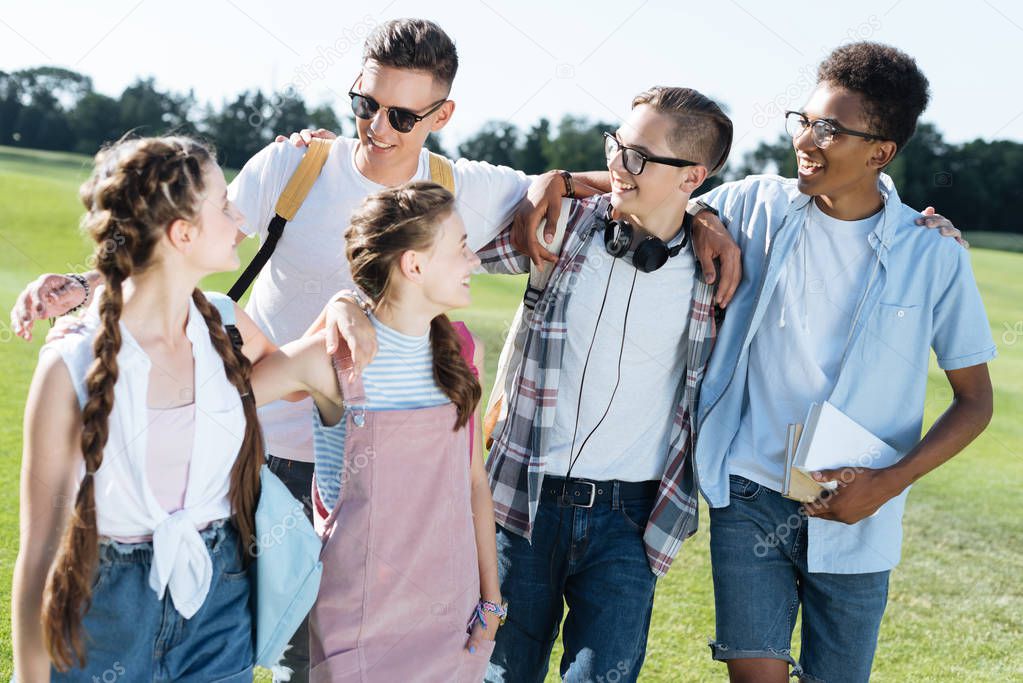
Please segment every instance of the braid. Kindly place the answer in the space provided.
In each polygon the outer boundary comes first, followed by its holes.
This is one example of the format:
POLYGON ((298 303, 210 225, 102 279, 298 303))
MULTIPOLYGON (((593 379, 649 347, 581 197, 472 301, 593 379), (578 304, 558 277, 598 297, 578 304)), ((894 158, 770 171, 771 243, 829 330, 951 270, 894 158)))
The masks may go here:
POLYGON ((462 428, 470 420, 482 394, 480 383, 462 355, 460 339, 447 316, 442 314, 432 319, 430 336, 433 355, 434 380, 443 393, 449 397, 458 410, 454 430, 462 428))
MULTIPOLYGON (((203 188, 202 167, 214 159, 208 149, 196 141, 183 137, 125 139, 97 153, 92 176, 80 187, 79 196, 87 210, 82 220, 82 229, 97 243, 94 252, 96 267, 107 281, 99 303, 100 326, 93 341, 94 360, 85 378, 88 399, 82 409, 81 449, 86 472, 78 488, 73 510, 49 575, 43 599, 42 623, 45 646, 56 669, 65 671, 77 663, 86 665, 82 620, 91 603, 92 582, 98 565, 99 548, 95 496, 95 475, 103 462, 103 453, 109 437, 109 423, 119 371, 117 358, 122 344, 120 321, 123 308, 123 282, 148 266, 165 227, 176 218, 194 219, 197 213, 198 197, 203 188)), ((247 383, 248 367, 234 359, 232 381, 247 383)), ((250 425, 254 420, 254 407, 245 406, 250 425)), ((248 499, 237 506, 248 511, 248 499)))
MULTIPOLYGON (((255 512, 260 493, 260 471, 264 458, 264 443, 257 416, 256 407, 250 384, 252 366, 247 357, 234 347, 225 330, 219 313, 198 288, 193 293, 193 301, 205 319, 213 346, 221 357, 228 380, 235 386, 241 397, 246 419, 246 427, 243 442, 231 471, 229 497, 236 524, 244 548, 251 549, 256 536, 255 521, 255 512)), ((243 557, 246 565, 253 555, 250 549, 243 557)))
MULTIPOLYGON (((353 280, 358 287, 377 303, 388 298, 392 274, 398 267, 401 256, 406 250, 430 248, 437 238, 437 226, 454 208, 454 196, 441 186, 428 182, 416 181, 371 195, 352 215, 350 225, 345 234, 347 255, 353 280)), ((471 418, 482 393, 479 382, 462 356, 459 338, 446 315, 440 315, 430 321, 435 383, 457 407, 456 430, 464 426, 471 418)))
POLYGON ((45 644, 55 666, 62 672, 74 665, 74 659, 85 665, 85 650, 82 635, 81 622, 91 603, 92 580, 98 564, 98 541, 95 499, 95 474, 103 463, 103 451, 109 437, 109 416, 113 407, 114 390, 119 374, 117 358, 122 342, 119 321, 123 306, 122 283, 131 273, 131 260, 126 251, 119 250, 99 262, 107 282, 100 303, 101 327, 93 342, 94 360, 86 376, 87 400, 82 411, 81 449, 85 466, 85 473, 76 496, 74 509, 49 577, 43 605, 43 627, 45 644))

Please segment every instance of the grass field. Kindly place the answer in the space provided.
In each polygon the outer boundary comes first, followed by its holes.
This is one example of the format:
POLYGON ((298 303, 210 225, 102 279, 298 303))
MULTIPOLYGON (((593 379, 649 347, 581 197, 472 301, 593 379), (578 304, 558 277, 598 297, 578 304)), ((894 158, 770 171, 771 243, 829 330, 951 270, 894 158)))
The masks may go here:
MULTIPOLYGON (((1023 516, 1019 499, 1023 476, 1023 343, 1023 255, 974 248, 972 255, 1000 356, 991 366, 996 390, 995 421, 965 453, 919 483, 911 495, 905 522, 904 561, 893 574, 888 610, 884 621, 874 669, 875 681, 1023 681, 1023 516)), ((11 574, 18 547, 18 486, 23 405, 45 324, 31 345, 11 337, 6 314, 23 285, 39 273, 83 270, 90 250, 76 228, 81 209, 76 188, 88 173, 88 159, 72 155, 29 152, 0 147, 0 367, 9 390, 0 393, 0 677, 7 679, 11 669, 9 605, 11 574)), ((643 681, 660 682, 725 680, 724 666, 711 662, 706 642, 715 634, 706 513, 702 510, 701 531, 684 545, 671 573, 659 584, 643 681)), ((488 389, 505 329, 523 285, 518 279, 479 277, 474 284, 474 306, 461 316, 487 342, 488 389)), ((946 407, 951 395, 942 374, 932 365, 926 425, 946 407)), ((231 275, 211 278, 208 287, 226 292, 231 275)), ((556 671, 560 654, 555 652, 552 670, 556 671)))

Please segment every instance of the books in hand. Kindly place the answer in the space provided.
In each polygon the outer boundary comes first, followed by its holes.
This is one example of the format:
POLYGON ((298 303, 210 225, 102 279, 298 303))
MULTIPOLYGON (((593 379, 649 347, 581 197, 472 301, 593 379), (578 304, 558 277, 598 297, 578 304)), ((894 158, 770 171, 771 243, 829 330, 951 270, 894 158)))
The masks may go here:
POLYGON ((804 425, 790 424, 787 429, 785 480, 782 494, 791 499, 803 502, 811 502, 819 498, 825 491, 837 488, 838 482, 817 482, 812 477, 812 472, 850 467, 874 469, 888 467, 899 460, 901 454, 829 402, 812 403, 804 425))

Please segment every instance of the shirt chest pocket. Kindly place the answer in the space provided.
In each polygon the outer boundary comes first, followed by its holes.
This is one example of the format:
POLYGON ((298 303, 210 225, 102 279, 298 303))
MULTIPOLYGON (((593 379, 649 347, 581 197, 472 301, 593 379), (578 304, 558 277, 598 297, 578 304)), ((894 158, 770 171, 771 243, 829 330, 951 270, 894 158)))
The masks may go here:
POLYGON ((927 368, 928 336, 924 327, 926 323, 922 305, 914 303, 879 303, 869 319, 863 342, 860 346, 864 361, 885 364, 885 360, 896 363, 909 363, 915 366, 922 364, 927 368))

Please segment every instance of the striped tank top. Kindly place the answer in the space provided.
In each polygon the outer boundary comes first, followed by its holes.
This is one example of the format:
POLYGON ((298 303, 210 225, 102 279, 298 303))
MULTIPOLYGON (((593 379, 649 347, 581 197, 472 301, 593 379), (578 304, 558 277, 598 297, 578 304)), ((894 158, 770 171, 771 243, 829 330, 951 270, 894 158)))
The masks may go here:
MULTIPOLYGON (((438 388, 434 381, 432 348, 429 335, 411 336, 403 334, 383 324, 375 316, 369 315, 376 333, 378 350, 372 362, 364 369, 362 377, 366 399, 366 411, 401 410, 432 407, 449 403, 450 399, 438 388)), ((332 510, 340 496, 343 463, 346 420, 342 419, 334 426, 323 426, 319 410, 313 409, 314 456, 317 491, 321 501, 328 510, 332 510)))

